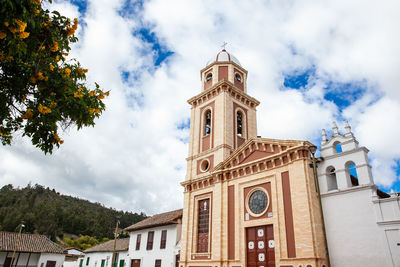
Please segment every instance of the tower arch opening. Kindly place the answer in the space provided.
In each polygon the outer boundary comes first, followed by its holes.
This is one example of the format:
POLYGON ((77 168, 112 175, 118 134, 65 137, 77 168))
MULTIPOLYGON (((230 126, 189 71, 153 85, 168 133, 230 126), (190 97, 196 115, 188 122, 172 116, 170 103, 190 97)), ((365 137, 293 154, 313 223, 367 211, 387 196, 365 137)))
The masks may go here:
POLYGON ((339 141, 335 141, 333 145, 335 153, 337 153, 337 154, 342 152, 343 151, 342 148, 341 143, 339 141))
POLYGON ((328 191, 335 190, 339 189, 338 188, 336 173, 336 171, 334 167, 332 166, 328 166, 326 170, 327 182, 328 191))
POLYGON ((356 164, 352 161, 349 161, 345 164, 346 176, 349 180, 350 179, 352 187, 353 186, 357 186, 359 185, 359 181, 357 172, 356 168, 357 168, 356 164))

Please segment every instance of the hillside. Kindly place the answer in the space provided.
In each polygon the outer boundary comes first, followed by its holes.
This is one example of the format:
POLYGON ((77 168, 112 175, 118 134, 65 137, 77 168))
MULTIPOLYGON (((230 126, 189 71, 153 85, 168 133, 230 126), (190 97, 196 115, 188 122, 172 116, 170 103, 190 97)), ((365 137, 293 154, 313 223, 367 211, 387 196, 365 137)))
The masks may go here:
POLYGON ((86 235, 94 237, 98 239, 107 238, 112 238, 117 216, 120 216, 120 229, 140 221, 147 217, 143 212, 139 214, 135 213, 120 211, 111 208, 107 208, 99 203, 93 203, 89 201, 70 196, 62 195, 54 190, 38 185, 21 188, 15 188, 11 185, 6 185, 0 189, 0 230, 7 231, 17 231, 18 226, 23 220, 25 225, 24 232, 44 234, 54 240, 56 236, 61 236, 65 233, 80 235, 86 235))

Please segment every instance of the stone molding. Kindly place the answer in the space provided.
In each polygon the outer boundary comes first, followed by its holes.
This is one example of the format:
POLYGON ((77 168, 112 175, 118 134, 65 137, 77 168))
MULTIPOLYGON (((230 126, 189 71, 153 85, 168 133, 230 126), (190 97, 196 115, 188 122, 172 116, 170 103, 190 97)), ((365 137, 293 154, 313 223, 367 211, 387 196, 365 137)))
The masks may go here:
POLYGON ((229 81, 225 79, 223 79, 217 83, 213 86, 204 91, 197 95, 191 98, 187 102, 194 107, 200 105, 217 96, 222 92, 226 92, 230 93, 233 98, 240 101, 240 102, 253 109, 261 103, 258 100, 248 95, 236 87, 229 81))

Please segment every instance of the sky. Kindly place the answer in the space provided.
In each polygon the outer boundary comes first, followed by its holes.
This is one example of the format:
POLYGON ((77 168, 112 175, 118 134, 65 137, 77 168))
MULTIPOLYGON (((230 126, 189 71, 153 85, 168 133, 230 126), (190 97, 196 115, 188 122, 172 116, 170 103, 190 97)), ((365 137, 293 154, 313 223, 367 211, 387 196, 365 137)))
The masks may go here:
POLYGON ((49 7, 71 18, 79 18, 80 23, 77 33, 79 40, 69 55, 76 58, 88 70, 88 85, 99 83, 104 91, 111 90, 111 95, 105 100, 106 110, 96 122, 96 126, 79 130, 72 128, 61 134, 65 143, 51 155, 45 155, 27 139, 17 136, 11 146, 0 146, 0 186, 10 184, 24 188, 28 183, 47 186, 61 193, 101 203, 108 207, 152 215, 183 207, 183 188, 179 185, 185 178, 190 118, 190 107, 187 100, 201 92, 200 71, 221 49, 222 42, 228 42, 226 49, 239 60, 248 73, 248 94, 262 102, 257 109, 258 135, 269 138, 308 140, 319 146, 322 127, 332 134, 332 121, 336 121, 340 131, 344 133, 344 122, 348 120, 359 143, 370 150, 369 155, 375 182, 382 189, 400 191, 400 146, 397 142, 400 135, 400 15, 400 2, 396 0, 295 0, 264 1, 156 0, 141 1, 101 0, 55 0, 49 7))

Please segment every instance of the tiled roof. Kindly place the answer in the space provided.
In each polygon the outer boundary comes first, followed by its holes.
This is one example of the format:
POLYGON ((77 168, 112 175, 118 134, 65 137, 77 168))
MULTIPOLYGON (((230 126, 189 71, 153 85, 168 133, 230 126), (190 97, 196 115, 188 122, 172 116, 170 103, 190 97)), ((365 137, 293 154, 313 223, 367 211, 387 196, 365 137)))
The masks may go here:
POLYGON ((124 229, 126 231, 133 231, 148 228, 154 227, 171 224, 175 224, 178 222, 175 220, 182 218, 183 209, 179 209, 179 210, 172 211, 155 215, 151 217, 145 219, 139 222, 124 229))
POLYGON ((64 248, 58 245, 45 236, 36 234, 29 234, 23 233, 19 235, 19 233, 9 232, 0 232, 0 251, 14 251, 16 245, 16 251, 19 252, 45 253, 49 253, 64 254, 64 248))
MULTIPOLYGON (((86 253, 91 252, 113 252, 114 244, 114 240, 110 240, 106 242, 96 246, 90 248, 85 250, 84 252, 86 253)), ((122 239, 117 239, 116 246, 116 251, 127 251, 129 246, 129 238, 124 238, 122 239)))

